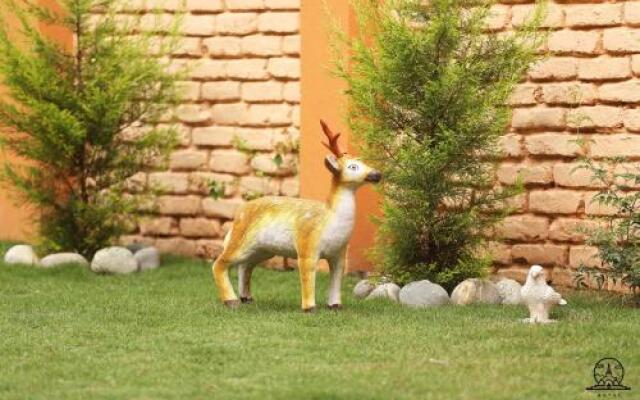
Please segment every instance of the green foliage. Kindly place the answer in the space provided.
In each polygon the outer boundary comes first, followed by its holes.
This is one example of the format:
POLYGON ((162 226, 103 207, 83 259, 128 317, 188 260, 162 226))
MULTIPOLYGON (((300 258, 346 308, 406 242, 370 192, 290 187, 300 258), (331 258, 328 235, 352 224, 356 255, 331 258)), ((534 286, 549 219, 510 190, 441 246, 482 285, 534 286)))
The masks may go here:
POLYGON ((217 200, 223 197, 224 197, 226 189, 226 185, 224 182, 214 181, 210 181, 208 185, 209 191, 209 196, 214 199, 217 200))
POLYGON ((510 111, 506 104, 513 87, 537 58, 535 49, 543 35, 537 31, 542 11, 539 6, 530 24, 510 36, 489 33, 484 27, 491 3, 460 0, 393 0, 385 1, 363 0, 356 3, 360 35, 353 40, 344 35, 338 38, 338 50, 352 56, 337 61, 337 72, 348 84, 348 94, 351 107, 348 119, 351 129, 360 139, 365 156, 383 172, 384 216, 381 220, 374 255, 382 270, 401 283, 417 279, 430 279, 451 288, 461 280, 482 274, 488 262, 476 254, 483 241, 483 233, 509 212, 505 202, 519 189, 515 187, 493 188, 497 142, 509 123, 510 111))
POLYGON ((3 10, 0 14, 0 81, 8 90, 8 95, 0 99, 0 123, 4 148, 18 155, 28 162, 5 164, 2 178, 15 188, 20 200, 33 206, 44 246, 53 250, 75 250, 89 257, 98 249, 110 243, 130 227, 140 202, 153 195, 150 187, 136 187, 136 196, 127 195, 130 177, 144 168, 164 161, 176 142, 175 131, 157 126, 158 119, 178 97, 176 82, 180 75, 167 71, 167 65, 149 54, 168 55, 176 45, 175 26, 163 28, 168 31, 160 45, 155 35, 136 31, 140 17, 132 16, 127 20, 117 13, 123 4, 112 0, 60 0, 61 12, 56 13, 30 0, 3 0, 3 10), (38 27, 43 24, 63 28, 74 34, 74 48, 56 42, 42 33, 38 27), (11 14, 18 17, 20 32, 9 32, 7 20, 11 14))
POLYGON ((636 294, 640 284, 640 193, 636 190, 640 182, 640 165, 623 163, 624 158, 611 159, 609 163, 596 163, 588 159, 584 160, 580 167, 586 169, 591 172, 593 180, 601 184, 604 188, 593 197, 592 201, 615 211, 613 215, 599 218, 603 223, 602 227, 589 232, 588 244, 598 247, 598 255, 601 261, 599 268, 585 265, 581 265, 575 276, 575 281, 578 286, 586 286, 586 280, 593 280, 599 288, 603 287, 606 281, 610 281, 615 285, 618 281, 627 286, 636 294))

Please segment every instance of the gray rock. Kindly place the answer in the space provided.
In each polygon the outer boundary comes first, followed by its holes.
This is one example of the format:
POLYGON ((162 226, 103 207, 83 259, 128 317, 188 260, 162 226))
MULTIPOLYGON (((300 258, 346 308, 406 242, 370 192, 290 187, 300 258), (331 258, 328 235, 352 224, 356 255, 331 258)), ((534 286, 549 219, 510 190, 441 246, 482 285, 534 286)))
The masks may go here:
POLYGON ((355 298, 362 299, 366 298, 375 288, 375 285, 365 278, 364 280, 360 280, 355 286, 353 290, 353 294, 355 298))
POLYGON ((15 245, 10 248, 5 254, 4 259, 4 263, 8 264, 37 265, 39 262, 38 258, 32 246, 26 245, 15 245))
POLYGON ((496 287, 492 282, 482 279, 472 278, 464 281, 457 285, 451 295, 451 300, 454 304, 463 305, 478 303, 485 304, 500 304, 502 300, 496 287))
POLYGON ((158 250, 154 247, 147 247, 137 251, 134 255, 134 257, 138 264, 138 268, 140 271, 144 271, 158 268, 160 265, 160 254, 158 250))
POLYGON ((498 291, 502 300, 502 304, 509 305, 518 305, 522 304, 521 291, 522 286, 516 281, 512 279, 503 278, 495 284, 498 291))
POLYGON ((390 282, 388 283, 384 283, 375 287, 366 298, 367 300, 372 299, 379 299, 384 298, 392 300, 397 302, 399 297, 400 287, 394 283, 390 282))
POLYGON ((51 268, 56 267, 61 265, 65 265, 74 264, 84 266, 88 266, 89 264, 85 257, 77 253, 66 252, 68 253, 59 253, 51 254, 43 258, 40 262, 40 266, 47 268, 51 268))
POLYGON ((138 270, 138 264, 131 251, 123 247, 114 246, 99 250, 95 255, 91 263, 91 270, 100 273, 107 273, 124 274, 134 272, 138 270))
POLYGON ((421 280, 412 282, 404 286, 399 293, 399 299, 402 304, 414 307, 428 307, 445 305, 450 302, 449 296, 444 288, 427 280, 421 280))

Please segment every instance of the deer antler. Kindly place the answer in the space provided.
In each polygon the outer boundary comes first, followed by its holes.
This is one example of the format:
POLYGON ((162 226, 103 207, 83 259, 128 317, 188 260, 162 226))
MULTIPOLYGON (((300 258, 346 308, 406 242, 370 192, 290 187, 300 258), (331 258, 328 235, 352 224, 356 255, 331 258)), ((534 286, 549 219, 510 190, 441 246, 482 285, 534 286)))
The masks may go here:
POLYGON ((345 153, 341 151, 340 146, 339 148, 338 140, 341 134, 340 133, 334 134, 325 122, 321 119, 320 121, 323 131, 327 138, 329 142, 328 144, 323 142, 322 144, 328 149, 338 158, 342 157, 345 153))

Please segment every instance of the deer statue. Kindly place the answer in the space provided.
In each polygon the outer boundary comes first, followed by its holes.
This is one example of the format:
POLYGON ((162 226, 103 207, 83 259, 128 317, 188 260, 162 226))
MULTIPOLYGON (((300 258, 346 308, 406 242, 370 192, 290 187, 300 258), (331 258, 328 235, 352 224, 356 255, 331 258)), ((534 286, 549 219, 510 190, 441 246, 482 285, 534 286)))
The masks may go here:
POLYGON ((330 267, 330 285, 328 303, 330 309, 341 309, 341 298, 340 287, 345 263, 346 249, 354 226, 355 214, 355 191, 366 182, 378 183, 381 179, 381 173, 341 151, 338 143, 339 133, 334 134, 322 119, 320 123, 329 143, 322 143, 333 153, 325 157, 325 165, 332 175, 331 191, 327 203, 306 199, 279 197, 263 197, 243 204, 237 211, 231 228, 225 237, 223 251, 213 264, 212 271, 221 299, 226 306, 233 308, 239 306, 240 302, 249 303, 253 301, 250 289, 251 274, 255 265, 277 255, 290 258, 297 257, 301 288, 301 302, 303 311, 308 312, 315 310, 315 284, 316 266, 319 259, 326 259, 330 267), (230 282, 228 271, 233 266, 238 266, 238 274, 240 301, 236 295, 230 282))

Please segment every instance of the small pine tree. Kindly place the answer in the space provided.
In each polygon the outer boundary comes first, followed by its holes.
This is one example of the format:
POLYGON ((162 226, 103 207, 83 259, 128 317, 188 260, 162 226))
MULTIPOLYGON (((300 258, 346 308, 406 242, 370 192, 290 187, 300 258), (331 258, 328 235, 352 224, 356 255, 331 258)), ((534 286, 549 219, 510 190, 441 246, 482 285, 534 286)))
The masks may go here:
POLYGON ((148 201, 153 192, 147 187, 138 187, 136 195, 129 195, 130 177, 147 167, 164 160, 177 141, 173 130, 157 126, 158 119, 177 98, 178 73, 168 72, 167 63, 160 61, 176 46, 176 25, 151 30, 164 31, 162 41, 151 32, 137 31, 141 16, 119 14, 124 3, 111 0, 60 0, 61 12, 55 12, 30 0, 3 0, 3 11, 0 15, 0 83, 8 89, 8 95, 0 98, 0 123, 2 146, 27 162, 5 164, 2 179, 14 186, 20 199, 33 207, 43 246, 50 250, 75 250, 89 257, 130 229, 141 201, 148 201), (38 28, 44 25, 64 28, 74 35, 74 45, 70 48, 51 39, 38 28), (8 31, 10 15, 17 16, 19 31, 8 31))
POLYGON ((373 255, 384 273, 400 283, 421 279, 430 279, 450 289, 462 280, 483 274, 491 260, 477 255, 484 241, 482 235, 506 214, 505 202, 518 190, 514 188, 494 188, 494 170, 498 139, 509 125, 510 111, 506 104, 515 84, 521 80, 527 69, 537 58, 535 50, 541 36, 536 28, 542 12, 539 8, 526 28, 508 35, 489 32, 486 28, 491 2, 459 0, 364 0, 355 3, 360 35, 353 39, 343 34, 337 38, 338 51, 350 54, 346 61, 338 61, 337 73, 348 83, 347 93, 350 103, 348 121, 352 130, 360 140, 364 153, 383 173, 383 213, 373 255))

